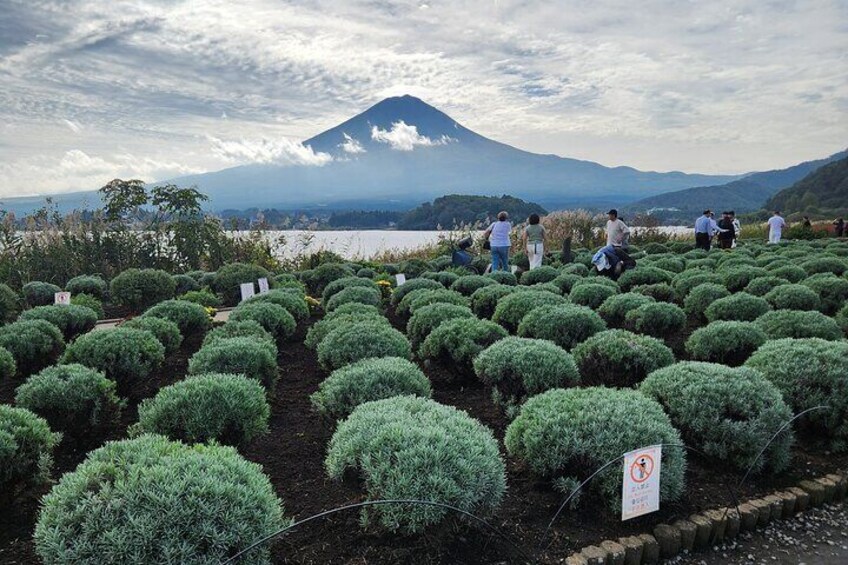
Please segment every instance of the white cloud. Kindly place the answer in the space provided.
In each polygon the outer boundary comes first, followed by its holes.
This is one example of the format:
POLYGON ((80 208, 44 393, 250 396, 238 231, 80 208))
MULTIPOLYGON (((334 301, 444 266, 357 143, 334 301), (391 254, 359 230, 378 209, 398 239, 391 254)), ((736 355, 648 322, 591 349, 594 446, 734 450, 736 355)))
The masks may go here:
POLYGON ((75 133, 79 133, 82 129, 80 125, 79 124, 67 119, 62 119, 63 123, 73 132, 75 133))
POLYGON ((352 137, 346 133, 343 134, 345 141, 339 145, 345 153, 352 154, 361 154, 366 152, 365 148, 362 145, 358 140, 352 137))
POLYGON ((371 136, 374 141, 388 144, 392 149, 402 151, 412 151, 417 146, 430 146, 445 145, 455 140, 443 134, 439 139, 434 140, 418 133, 417 126, 406 124, 403 120, 393 123, 391 130, 385 130, 381 129, 376 126, 372 126, 371 132, 371 136))
POLYGON ((231 162, 243 164, 253 163, 287 165, 322 166, 332 161, 332 156, 326 153, 313 151, 311 147, 298 142, 283 138, 278 139, 238 140, 224 140, 214 137, 209 137, 213 153, 223 159, 231 162))

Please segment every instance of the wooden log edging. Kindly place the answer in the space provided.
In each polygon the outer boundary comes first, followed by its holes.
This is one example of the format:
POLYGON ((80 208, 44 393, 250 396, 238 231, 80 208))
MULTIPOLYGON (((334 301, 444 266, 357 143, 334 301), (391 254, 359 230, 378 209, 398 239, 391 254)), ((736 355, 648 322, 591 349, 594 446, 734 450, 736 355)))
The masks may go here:
POLYGON ((690 553, 705 550, 725 540, 736 538, 740 533, 759 529, 776 520, 790 519, 799 513, 824 504, 843 501, 848 493, 848 473, 841 472, 814 479, 801 480, 797 486, 779 490, 765 496, 741 502, 738 508, 724 507, 707 510, 676 521, 671 524, 659 524, 649 533, 610 540, 587 546, 566 557, 565 565, 638 565, 658 563, 662 559, 672 558, 684 551, 690 553))

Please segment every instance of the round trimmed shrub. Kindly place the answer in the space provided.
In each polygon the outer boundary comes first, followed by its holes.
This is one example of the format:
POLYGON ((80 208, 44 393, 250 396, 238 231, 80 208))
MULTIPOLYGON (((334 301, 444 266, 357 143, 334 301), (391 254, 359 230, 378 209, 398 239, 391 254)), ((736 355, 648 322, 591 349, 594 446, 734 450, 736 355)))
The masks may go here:
MULTIPOLYGON (((116 563, 218 563, 284 526, 281 504, 260 466, 244 459, 231 447, 201 444, 189 446, 152 434, 125 441, 111 442, 93 452, 72 472, 66 473, 44 498, 34 534, 36 552, 44 563, 97 563, 107 559, 116 563)), ((251 563, 270 563, 270 548, 266 545, 253 550, 244 558, 251 563)))
MULTIPOLYGON (((618 390, 599 387, 550 390, 530 398, 522 407, 518 416, 507 428, 505 442, 507 453, 524 461, 537 475, 553 481, 555 487, 566 494, 585 478, 584 470, 597 468, 629 451, 653 444, 681 444, 681 438, 658 403, 633 390, 618 390)), ((665 448, 662 454, 662 475, 660 485, 660 502, 676 500, 683 492, 686 455, 683 449, 665 448)), ((601 495, 611 510, 619 509, 621 504, 621 465, 612 465, 594 478, 588 487, 601 495)))
MULTIPOLYGON (((297 289, 287 287, 282 288, 273 289, 266 293, 256 295, 241 303, 239 307, 249 304, 261 303, 259 304, 271 303, 281 307, 288 311, 294 318, 296 322, 302 321, 308 319, 310 315, 309 308, 304 295, 297 289)), ((340 307, 342 305, 337 305, 336 308, 340 307)))
POLYGON ((587 281, 581 276, 575 274, 563 273, 548 284, 556 285, 560 290, 560 294, 567 295, 576 284, 587 281))
POLYGON ((255 284, 259 278, 267 278, 271 287, 276 283, 272 273, 260 266, 256 265, 236 262, 228 264, 222 267, 215 273, 211 283, 212 290, 222 296, 225 304, 230 305, 237 305, 241 299, 241 289, 240 285, 244 283, 251 283, 255 284))
POLYGON ((848 270, 848 264, 841 258, 830 256, 818 256, 807 260, 799 265, 808 275, 812 275, 820 273, 831 273, 835 275, 840 276, 848 270))
POLYGON ((493 271, 483 275, 494 280, 498 283, 503 285, 514 286, 518 285, 518 279, 515 274, 508 271, 493 271))
POLYGON ((705 317, 710 322, 722 320, 737 321, 753 321, 763 314, 771 310, 771 306, 765 299, 743 292, 739 292, 712 302, 705 311, 705 317))
POLYGON ((835 319, 842 329, 845 334, 848 335, 848 304, 847 304, 836 314, 835 319))
POLYGON ((3 283, 0 283, 0 324, 7 322, 13 321, 17 316, 20 311, 20 297, 7 285, 3 283))
POLYGON ((305 282, 314 296, 322 295, 325 288, 331 283, 336 280, 353 276, 354 274, 353 270, 345 265, 337 263, 323 263, 310 272, 304 274, 303 282, 305 282))
POLYGON ((555 294, 561 295, 562 291, 559 287, 551 282, 546 283, 537 283, 526 288, 537 290, 541 290, 551 292, 555 294))
POLYGON ((770 275, 785 279, 792 283, 799 283, 809 275, 804 269, 799 266, 791 264, 785 264, 772 269, 767 269, 770 275))
POLYGON ((175 286, 175 295, 181 295, 191 291, 200 291, 200 284, 195 279, 188 275, 184 274, 179 274, 177 275, 173 275, 175 286))
POLYGON ((725 270, 721 270, 719 274, 722 276, 724 285, 729 291, 734 292, 741 291, 753 280, 759 277, 769 276, 769 272, 762 268, 750 266, 734 266, 725 270))
POLYGON ((65 347, 65 344, 60 330, 54 325, 44 320, 22 320, 0 327, 0 345, 11 353, 15 360, 17 371, 20 376, 27 376, 57 362, 65 347))
MULTIPOLYGON (((348 469, 356 469, 362 477, 370 499, 418 499, 448 504, 480 516, 491 514, 499 505, 506 489, 505 465, 499 451, 498 444, 490 430, 460 410, 423 398, 405 396, 363 403, 345 420, 340 423, 330 442, 325 464, 329 477, 340 480, 348 469)), ((361 515, 364 526, 372 523, 386 530, 417 533, 441 521, 450 514, 440 507, 416 505, 386 505, 374 507, 361 515)))
POLYGON ((492 321, 499 324, 511 332, 515 331, 523 317, 532 310, 541 306, 564 304, 568 302, 564 297, 550 292, 531 289, 521 289, 499 299, 492 317, 492 321))
POLYGON ((683 272, 686 268, 686 261, 682 257, 669 255, 671 256, 662 257, 657 259, 652 259, 650 262, 650 266, 672 273, 678 273, 683 272))
POLYGON ((334 280, 325 287, 322 296, 322 304, 326 307, 327 303, 334 295, 343 290, 354 287, 369 288, 378 290, 376 283, 368 278, 357 277, 346 277, 334 280))
POLYGON ((93 275, 80 275, 69 279, 65 285, 65 290, 72 293, 72 295, 85 294, 92 296, 101 300, 105 297, 107 289, 107 284, 104 279, 99 276, 93 275))
POLYGON ((640 285, 634 286, 631 290, 631 292, 648 296, 657 300, 655 301, 672 303, 677 301, 677 296, 672 286, 666 283, 656 283, 658 284, 646 285, 640 285))
POLYGON ((337 307, 347 303, 360 303, 370 305, 377 307, 381 304, 382 298, 381 292, 375 288, 361 287, 348 287, 334 294, 327 302, 324 309, 329 312, 333 311, 337 307))
POLYGON ((484 287, 474 292, 471 296, 471 308, 475 315, 481 318, 490 319, 494 314, 495 309, 499 300, 506 295, 511 294, 519 290, 516 286, 510 286, 501 284, 484 287))
POLYGON ((270 412, 263 386, 255 380, 232 374, 203 374, 190 377, 159 390, 155 397, 143 400, 138 409, 138 423, 132 427, 132 434, 154 433, 188 443, 205 443, 211 441, 236 447, 244 446, 257 437, 268 432, 268 423, 270 412))
POLYGON ((407 336, 410 341, 413 350, 417 351, 420 346, 429 334, 442 323, 449 320, 459 318, 473 318, 474 314, 465 306, 461 306, 453 304, 439 303, 435 303, 418 308, 408 321, 406 329, 407 336))
POLYGON ((142 316, 131 319, 125 322, 121 323, 120 327, 147 331, 153 334, 162 345, 164 347, 166 355, 171 354, 179 350, 183 340, 180 330, 176 323, 164 318, 154 317, 146 317, 142 316))
POLYGON ((717 300, 730 296, 731 293, 722 285, 711 283, 703 283, 692 289, 684 301, 684 310, 688 316, 694 319, 701 320, 705 319, 705 314, 708 307, 717 300))
POLYGON ((597 309, 609 297, 619 292, 617 289, 607 285, 599 284, 580 284, 573 287, 568 297, 571 302, 578 305, 586 306, 593 309, 597 309))
POLYGON ((319 363, 327 370, 334 370, 362 359, 377 357, 398 357, 406 359, 411 359, 411 348, 408 340, 403 334, 386 323, 371 320, 347 324, 343 324, 329 332, 318 345, 317 350, 319 363))
POLYGON ((541 306, 530 311, 520 322, 517 334, 522 337, 541 339, 550 341, 563 349, 570 350, 576 345, 584 341, 593 335, 606 329, 606 325, 602 318, 594 311, 587 307, 570 304, 563 304, 554 306, 541 306))
POLYGON ((102 431, 116 423, 120 416, 123 403, 116 393, 116 384, 99 371, 77 364, 51 366, 30 377, 16 389, 15 404, 27 409, 47 420, 51 429, 80 438, 88 436, 95 430, 102 431))
POLYGON ((831 273, 822 273, 810 277, 804 280, 801 284, 816 292, 821 300, 820 305, 820 310, 824 313, 830 315, 835 314, 848 300, 848 280, 836 276, 831 273))
POLYGON ((400 316, 405 316, 413 314, 416 309, 430 304, 439 303, 448 303, 463 306, 467 306, 469 301, 465 296, 455 291, 442 288, 438 289, 420 289, 406 294, 397 306, 395 312, 400 316))
POLYGON ((232 374, 241 375, 259 382, 270 392, 274 389, 278 376, 278 369, 275 354, 275 350, 266 343, 249 337, 233 337, 218 340, 202 347, 189 359, 188 373, 192 375, 213 374, 232 374))
POLYGON ((482 275, 467 275, 459 277, 450 287, 450 290, 456 291, 465 296, 470 296, 477 290, 486 286, 498 284, 496 280, 482 275))
POLYGON ((372 279, 377 275, 376 271, 374 269, 365 267, 360 269, 356 272, 356 276, 361 278, 372 279))
POLYGON ((607 330, 596 334, 576 346, 572 352, 584 385, 601 385, 617 387, 629 387, 639 384, 650 372, 675 363, 673 351, 661 341, 653 337, 637 334, 624 330, 607 330))
POLYGON ((148 376, 160 367, 164 359, 165 349, 152 332, 143 330, 120 327, 87 333, 81 336, 67 348, 62 359, 63 364, 78 363, 102 372, 111 380, 117 383, 120 396, 139 397, 139 387, 144 388, 148 376))
POLYGON ((553 282, 561 273, 559 270, 553 267, 544 265, 535 269, 527 271, 521 274, 520 284, 529 286, 540 283, 553 282))
POLYGON ((394 289, 391 300, 392 306, 397 306, 407 293, 422 289, 443 289, 444 287, 436 281, 422 278, 409 280, 402 285, 394 289))
POLYGON ((790 430, 778 436, 760 459, 756 460, 761 450, 781 427, 792 418, 792 412, 783 399, 780 391, 757 371, 745 367, 733 368, 717 364, 694 362, 682 362, 653 372, 639 385, 639 391, 660 403, 676 428, 680 431, 686 444, 696 447, 710 457, 711 461, 719 461, 743 472, 753 465, 753 471, 758 472, 767 468, 775 472, 783 470, 789 465, 793 435, 790 430))
POLYGON ((672 287, 674 288, 676 295, 684 300, 691 290, 700 285, 706 283, 710 283, 722 285, 723 280, 720 275, 707 271, 698 269, 696 270, 687 270, 675 276, 672 283, 672 287))
POLYGON ((608 277, 599 275, 595 275, 583 278, 573 285, 572 289, 578 286, 595 284, 596 285, 603 285, 611 288, 620 291, 620 287, 617 282, 608 277))
POLYGON ((197 333, 205 333, 211 326, 211 320, 209 315, 204 307, 196 303, 180 300, 166 300, 150 308, 143 313, 141 317, 152 317, 165 319, 177 324, 181 334, 185 337, 197 333))
POLYGON ((569 274, 573 274, 581 277, 585 277, 589 275, 589 269, 586 264, 578 263, 571 263, 563 266, 560 270, 563 273, 569 274))
POLYGON ((733 367, 741 365, 759 347, 769 338, 757 323, 740 321, 715 321, 693 332, 685 343, 686 350, 693 360, 724 364, 733 367))
POLYGON ((72 295, 70 301, 71 305, 85 307, 89 308, 96 313, 96 319, 100 320, 105 318, 105 312, 101 301, 93 296, 85 294, 79 294, 75 295, 72 295))
POLYGON ((48 480, 52 464, 52 452, 62 435, 52 433, 47 421, 24 408, 13 407, 6 404, 0 404, 0 492, 4 498, 11 498, 20 487, 42 484, 48 480))
POLYGON ((789 284, 789 280, 774 276, 767 276, 754 279, 745 287, 745 292, 755 296, 762 297, 775 288, 779 286, 789 284))
POLYGON ((652 266, 640 266, 634 269, 627 270, 619 277, 618 284, 623 290, 627 291, 638 285, 643 285, 663 283, 672 283, 673 274, 666 270, 652 266))
POLYGON ((460 278, 460 275, 454 272, 450 271, 439 271, 441 272, 432 273, 428 278, 435 280, 441 284, 446 288, 450 288, 453 283, 460 278))
POLYGON ((413 258, 402 261, 398 266, 399 272, 404 273, 410 278, 414 278, 418 276, 429 269, 427 261, 417 258, 413 258))
POLYGON ((756 324, 763 330, 769 339, 794 338, 819 338, 832 341, 842 340, 842 332, 837 321, 817 311, 779 310, 766 313, 756 320, 756 324))
POLYGON ((44 320, 56 326, 62 333, 65 341, 71 341, 76 337, 89 331, 95 327, 97 320, 97 313, 93 310, 84 306, 70 305, 49 305, 45 306, 39 306, 23 312, 20 316, 19 320, 44 320))
POLYGON ((253 320, 233 321, 231 320, 209 332, 205 337, 201 347, 213 344, 225 339, 237 337, 245 337, 262 343, 271 348, 276 358, 277 346, 274 337, 269 333, 257 322, 253 320))
POLYGON ((493 322, 471 318, 457 318, 444 322, 436 327, 426 338, 419 349, 418 354, 422 359, 437 360, 452 363, 462 372, 471 371, 473 359, 482 351, 497 341, 508 336, 506 330, 493 322))
POLYGON ((623 325, 628 312, 648 303, 654 303, 654 298, 636 293, 630 292, 613 295, 606 299, 597 310, 598 314, 611 326, 615 327, 619 327, 623 325))
POLYGON ((808 425, 815 434, 829 439, 832 449, 843 452, 848 450, 848 374, 845 370, 845 360, 848 356, 848 343, 844 341, 833 342, 816 338, 796 339, 787 338, 770 341, 763 345, 745 362, 747 366, 759 371, 780 390, 785 400, 796 413, 818 406, 828 406, 830 410, 817 410, 809 413, 799 421, 799 425, 808 425))
POLYGON ((329 314, 311 326, 304 340, 304 344, 307 348, 315 350, 326 335, 335 329, 345 325, 362 322, 370 322, 381 323, 388 327, 392 327, 387 319, 378 313, 364 312, 341 313, 338 310, 329 314))
POLYGON ((176 284, 170 274, 164 271, 155 269, 138 269, 132 268, 124 271, 113 279, 110 284, 110 296, 112 301, 128 308, 134 312, 141 312, 155 304, 175 297, 176 284))
POLYGON ((336 420, 346 418, 358 406, 366 402, 401 396, 417 396, 430 399, 432 392, 429 380, 417 365, 406 359, 393 357, 363 359, 334 371, 320 384, 317 392, 311 395, 312 404, 321 414, 336 420))
POLYGON ((807 286, 800 284, 785 284, 777 287, 768 292, 764 297, 776 310, 818 310, 821 306, 821 300, 817 292, 807 286))
POLYGON ((664 302, 652 302, 638 307, 627 314, 625 320, 626 326, 638 333, 661 338, 666 338, 682 330, 686 324, 686 313, 678 306, 664 302))
POLYGON ((195 303, 208 308, 219 308, 222 304, 221 298, 205 289, 202 290, 190 291, 177 296, 178 300, 195 303))
POLYGON ((320 321, 329 320, 336 316, 340 316, 346 314, 371 314, 377 317, 384 318, 384 316, 381 310, 375 306, 358 303, 347 303, 338 307, 332 312, 325 315, 320 321))
POLYGON ((560 347, 546 340, 515 337, 507 337, 494 343, 474 358, 473 366, 476 376, 485 384, 493 388, 493 397, 496 403, 506 409, 508 414, 514 413, 514 407, 521 404, 529 397, 553 388, 563 388, 579 385, 580 376, 572 356, 560 347))
POLYGON ((55 293, 63 291, 60 287, 54 284, 40 281, 33 281, 22 286, 22 294, 28 305, 32 307, 51 305, 55 303, 55 293))
POLYGON ((293 316, 284 308, 276 304, 268 302, 254 302, 240 305, 231 312, 229 320, 238 322, 239 321, 251 320, 258 323, 270 334, 274 337, 278 344, 284 342, 295 334, 296 328, 296 322, 293 316))
POLYGON ((0 381, 11 378, 16 374, 17 370, 15 359, 14 356, 6 349, 0 346, 0 381))

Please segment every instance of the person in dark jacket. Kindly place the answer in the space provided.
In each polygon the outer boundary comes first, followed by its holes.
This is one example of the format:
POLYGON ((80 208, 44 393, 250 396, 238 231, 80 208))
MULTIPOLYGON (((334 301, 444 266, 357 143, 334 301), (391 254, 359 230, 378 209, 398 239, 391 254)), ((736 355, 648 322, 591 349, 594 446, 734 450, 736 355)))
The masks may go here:
POLYGON ((835 233, 836 237, 840 237, 840 238, 844 236, 845 228, 845 223, 841 217, 836 220, 832 223, 835 227, 835 233))
POLYGON ((718 225, 719 230, 717 235, 721 249, 731 249, 733 245, 733 242, 736 236, 733 220, 729 212, 723 212, 721 220, 719 220, 718 225))

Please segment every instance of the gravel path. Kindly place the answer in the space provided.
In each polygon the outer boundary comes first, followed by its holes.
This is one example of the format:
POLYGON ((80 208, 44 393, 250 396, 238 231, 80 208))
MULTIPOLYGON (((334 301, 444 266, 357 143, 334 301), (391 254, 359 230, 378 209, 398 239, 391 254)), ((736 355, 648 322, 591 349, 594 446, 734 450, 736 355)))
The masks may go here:
POLYGON ((681 565, 774 565, 848 565, 848 507, 844 505, 829 505, 808 511, 792 520, 773 522, 766 529, 742 534, 733 542, 717 546, 710 552, 680 557, 666 562, 681 565))

